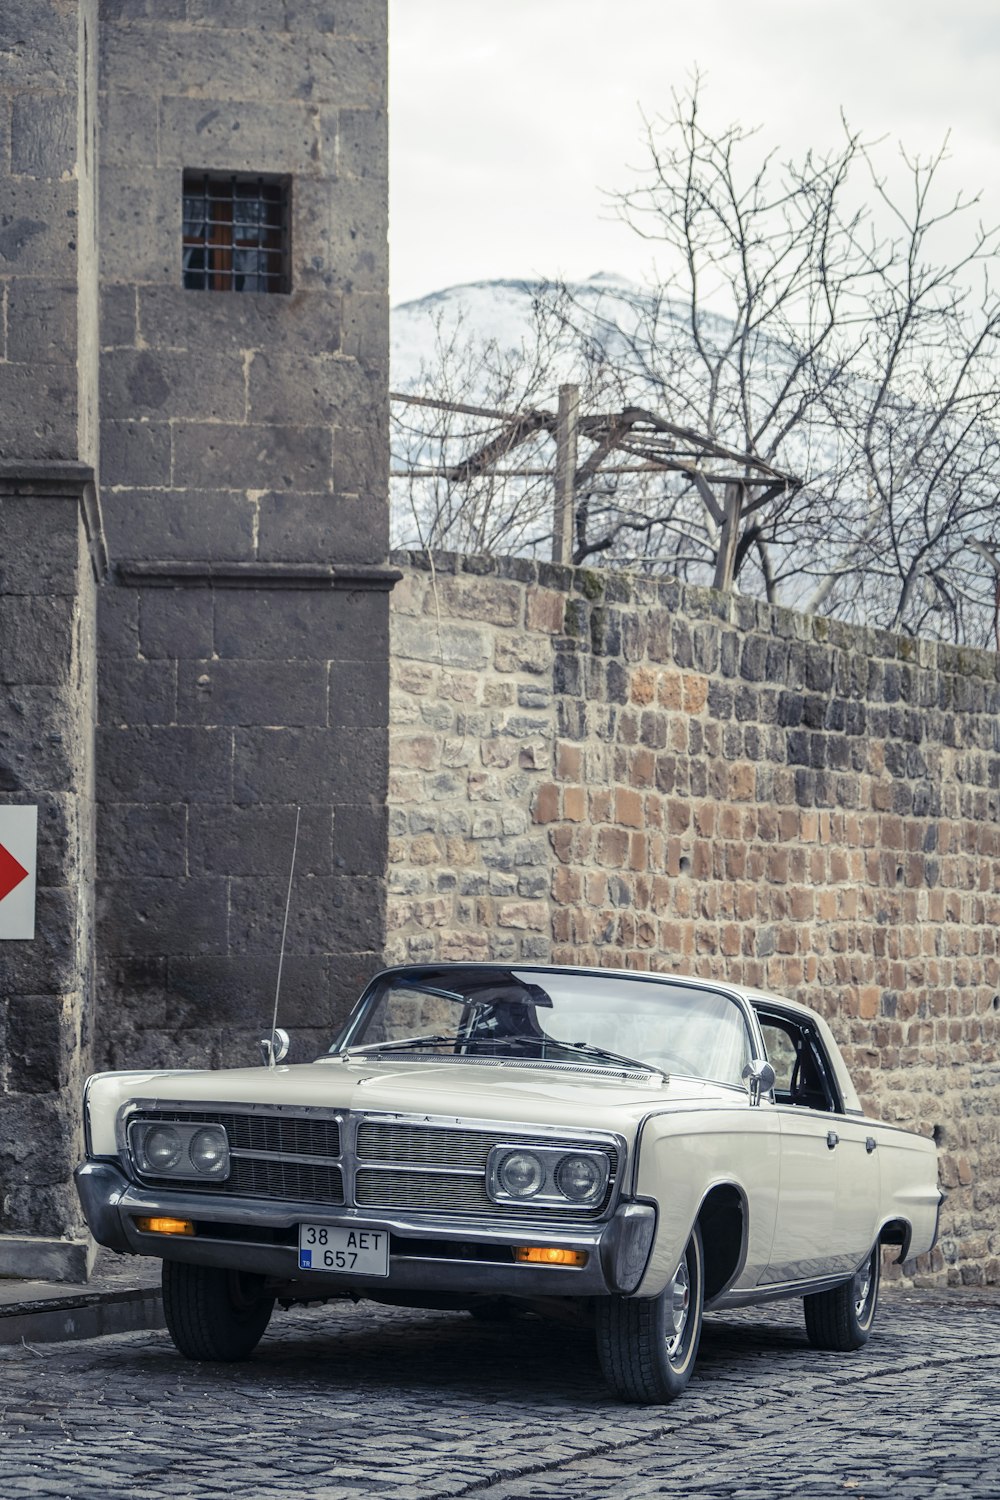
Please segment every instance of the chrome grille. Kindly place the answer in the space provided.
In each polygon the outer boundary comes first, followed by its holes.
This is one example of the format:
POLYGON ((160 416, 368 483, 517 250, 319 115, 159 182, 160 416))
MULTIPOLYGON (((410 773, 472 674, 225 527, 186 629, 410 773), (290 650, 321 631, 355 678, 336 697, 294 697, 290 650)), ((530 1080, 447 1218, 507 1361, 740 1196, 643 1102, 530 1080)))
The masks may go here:
POLYGON ((489 1198, 482 1178, 425 1172, 399 1172, 358 1168, 355 1183, 355 1201, 359 1207, 398 1207, 452 1211, 496 1211, 496 1207, 489 1198))
MULTIPOLYGON (((185 1179, 183 1189, 276 1200, 341 1205, 345 1202, 343 1174, 338 1158, 341 1146, 339 1121, 330 1117, 274 1115, 193 1109, 189 1111, 171 1110, 144 1110, 137 1118, 181 1122, 193 1119, 225 1127, 231 1146, 230 1176, 224 1181, 185 1179), (300 1160, 306 1157, 333 1158, 329 1163, 300 1160), (243 1152, 271 1153, 266 1156, 246 1156, 243 1152)), ((177 1180, 161 1179, 173 1187, 177 1180)))
MULTIPOLYGON (((355 1200, 359 1207, 406 1208, 485 1213, 496 1217, 509 1217, 511 1208, 494 1203, 485 1190, 486 1162, 493 1146, 515 1140, 529 1149, 534 1145, 557 1145, 568 1150, 600 1148, 608 1153, 610 1170, 609 1189, 602 1203, 591 1209, 578 1209, 577 1217, 591 1218, 603 1210, 611 1195, 617 1170, 617 1151, 611 1143, 536 1138, 513 1131, 491 1131, 365 1120, 358 1125, 355 1200)), ((564 1222, 568 1210, 524 1204, 523 1210, 535 1216, 552 1217, 564 1222)))
POLYGON ((484 1171, 490 1148, 499 1137, 468 1130, 392 1124, 382 1124, 367 1120, 360 1124, 357 1134, 357 1153, 359 1161, 375 1161, 417 1165, 444 1166, 484 1171))
POLYGON ((207 1124, 218 1124, 225 1127, 232 1150, 267 1151, 282 1155, 331 1157, 336 1159, 340 1154, 340 1125, 336 1118, 286 1115, 273 1115, 192 1109, 188 1110, 143 1110, 137 1118, 181 1122, 194 1119, 207 1124))
MULTIPOLYGON (((331 1116, 143 1108, 136 1118, 169 1121, 197 1120, 226 1127, 231 1147, 231 1172, 226 1182, 184 1179, 184 1190, 292 1202, 485 1214, 497 1218, 510 1217, 511 1208, 493 1203, 485 1189, 486 1162, 493 1146, 514 1141, 531 1150, 532 1145, 604 1150, 609 1157, 610 1181, 604 1201, 590 1210, 578 1209, 573 1217, 589 1220, 602 1212, 612 1196, 618 1168, 618 1152, 611 1142, 534 1137, 515 1128, 483 1130, 361 1118, 357 1129, 353 1197, 346 1190, 350 1180, 338 1158, 344 1145, 338 1120, 331 1116)), ((532 1215, 567 1222, 567 1210, 525 1204, 522 1208, 532 1215)), ((163 1186, 177 1187, 177 1180, 160 1179, 163 1186)))
POLYGON ((233 1194, 292 1201, 340 1204, 344 1203, 343 1177, 339 1165, 325 1166, 292 1161, 234 1156, 231 1160, 231 1174, 226 1182, 218 1185, 219 1189, 233 1194))

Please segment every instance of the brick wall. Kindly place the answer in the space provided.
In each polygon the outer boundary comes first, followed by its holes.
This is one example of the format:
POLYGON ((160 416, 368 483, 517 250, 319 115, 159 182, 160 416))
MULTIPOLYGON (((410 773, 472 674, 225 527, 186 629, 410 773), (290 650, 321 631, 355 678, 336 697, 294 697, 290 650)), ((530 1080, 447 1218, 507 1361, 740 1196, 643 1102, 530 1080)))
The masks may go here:
POLYGON ((885 1119, 935 1135, 940 1144, 942 1182, 949 1192, 938 1249, 913 1271, 920 1279, 974 1282, 1000 1280, 1000 1068, 1000 657, 848 627, 677 584, 513 561, 401 556, 405 577, 393 596, 387 961, 466 957, 566 961, 727 977, 805 1000, 830 1018, 866 1106, 885 1119))

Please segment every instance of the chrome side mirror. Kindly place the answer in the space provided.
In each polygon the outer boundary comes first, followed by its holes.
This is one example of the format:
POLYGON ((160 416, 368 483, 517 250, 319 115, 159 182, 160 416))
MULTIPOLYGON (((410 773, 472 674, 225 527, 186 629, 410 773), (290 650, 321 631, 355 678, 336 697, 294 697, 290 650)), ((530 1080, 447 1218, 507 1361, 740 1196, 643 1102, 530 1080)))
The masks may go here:
POLYGON ((750 1105, 755 1108, 760 1104, 762 1095, 770 1093, 775 1083, 775 1070, 770 1063, 760 1058, 753 1058, 743 1069, 741 1076, 747 1086, 750 1105))
POLYGON ((269 1037, 262 1038, 259 1043, 262 1060, 265 1067, 272 1067, 284 1060, 289 1051, 290 1041, 288 1033, 283 1028, 276 1028, 269 1037))

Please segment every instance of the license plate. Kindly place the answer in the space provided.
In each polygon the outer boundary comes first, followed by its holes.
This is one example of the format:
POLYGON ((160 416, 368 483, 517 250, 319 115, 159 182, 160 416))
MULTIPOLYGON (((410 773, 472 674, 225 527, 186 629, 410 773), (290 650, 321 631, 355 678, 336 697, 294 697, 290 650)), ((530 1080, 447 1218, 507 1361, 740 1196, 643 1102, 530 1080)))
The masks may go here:
POLYGON ((388 1253, 389 1235, 386 1229, 334 1227, 310 1224, 300 1224, 299 1247, 299 1268, 305 1270, 352 1273, 358 1275, 385 1277, 389 1274, 388 1253))

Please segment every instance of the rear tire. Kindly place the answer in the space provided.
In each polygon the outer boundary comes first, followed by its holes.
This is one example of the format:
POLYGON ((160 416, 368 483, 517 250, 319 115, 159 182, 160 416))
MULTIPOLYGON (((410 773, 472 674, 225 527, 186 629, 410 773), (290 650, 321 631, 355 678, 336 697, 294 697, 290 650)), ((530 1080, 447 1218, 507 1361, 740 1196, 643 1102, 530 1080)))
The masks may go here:
POLYGON ((212 1361, 238 1361, 247 1358, 256 1347, 269 1322, 275 1299, 264 1292, 264 1277, 249 1273, 164 1261, 162 1268, 163 1305, 167 1329, 178 1351, 188 1359, 212 1361))
POLYGON ((613 1393, 624 1401, 648 1404, 666 1404, 679 1396, 688 1383, 696 1360, 702 1324, 704 1293, 704 1257, 700 1231, 696 1225, 677 1270, 664 1292, 655 1298, 605 1297, 596 1302, 597 1349, 602 1372, 613 1393))
POLYGON ((877 1307, 881 1265, 880 1245, 876 1244, 863 1266, 850 1281, 829 1291, 803 1297, 806 1329, 810 1343, 817 1349, 841 1352, 853 1351, 863 1347, 869 1339, 877 1307))

